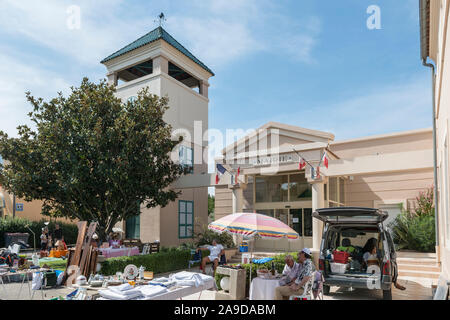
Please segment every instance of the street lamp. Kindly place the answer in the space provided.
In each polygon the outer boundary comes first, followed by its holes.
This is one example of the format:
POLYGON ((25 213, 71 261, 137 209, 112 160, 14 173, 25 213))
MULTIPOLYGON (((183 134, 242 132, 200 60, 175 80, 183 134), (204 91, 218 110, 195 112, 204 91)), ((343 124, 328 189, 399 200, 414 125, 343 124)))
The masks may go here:
POLYGON ((30 228, 28 224, 24 226, 29 230, 30 230, 30 231, 33 235, 34 248, 34 252, 36 251, 35 234, 31 228, 30 228))

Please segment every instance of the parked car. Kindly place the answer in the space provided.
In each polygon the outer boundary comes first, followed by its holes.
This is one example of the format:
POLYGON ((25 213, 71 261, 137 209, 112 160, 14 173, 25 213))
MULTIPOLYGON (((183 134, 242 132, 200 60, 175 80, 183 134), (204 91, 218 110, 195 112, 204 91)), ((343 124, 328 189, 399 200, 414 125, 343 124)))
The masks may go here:
POLYGON ((354 207, 319 208, 312 216, 324 222, 324 226, 319 258, 319 268, 322 272, 324 277, 324 294, 329 294, 330 288, 332 286, 383 290, 383 299, 392 300, 392 288, 394 272, 397 265, 395 249, 390 233, 383 223, 388 217, 387 213, 378 209, 354 207), (372 258, 371 263, 366 263, 363 258, 364 252, 363 248, 369 239, 377 244, 376 253, 372 258), (348 263, 335 263, 334 258, 340 256, 345 249, 348 253, 348 263))

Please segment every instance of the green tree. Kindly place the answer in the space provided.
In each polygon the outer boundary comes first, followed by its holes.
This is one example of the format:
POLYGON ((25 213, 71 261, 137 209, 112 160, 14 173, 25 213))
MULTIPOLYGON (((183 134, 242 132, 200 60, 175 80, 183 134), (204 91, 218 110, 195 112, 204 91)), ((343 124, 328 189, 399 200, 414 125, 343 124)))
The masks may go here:
POLYGON ((432 187, 425 192, 420 192, 418 197, 416 197, 416 207, 412 210, 403 210, 390 225, 392 229, 393 240, 397 244, 399 249, 406 249, 415 250, 423 252, 434 252, 435 250, 436 239, 435 226, 435 213, 433 201, 434 199, 434 191, 432 187))
POLYGON ((72 87, 70 95, 66 98, 59 92, 57 97, 47 102, 40 98, 34 98, 28 91, 26 95, 33 108, 29 115, 36 127, 35 131, 24 125, 18 127, 19 138, 11 138, 5 133, 0 131, 0 154, 6 162, 0 168, 0 182, 6 190, 29 201, 36 199, 43 200, 42 213, 49 216, 99 222, 99 234, 103 239, 116 223, 139 214, 141 205, 148 207, 163 206, 176 199, 177 193, 168 187, 183 173, 182 167, 171 160, 170 153, 180 141, 171 141, 171 126, 163 120, 163 116, 168 107, 168 99, 149 94, 147 89, 143 89, 136 100, 124 103, 114 95, 115 89, 104 81, 96 84, 84 78, 80 86, 76 88, 72 87))
POLYGON ((215 196, 211 195, 208 194, 208 214, 214 221, 214 216, 215 200, 215 196))

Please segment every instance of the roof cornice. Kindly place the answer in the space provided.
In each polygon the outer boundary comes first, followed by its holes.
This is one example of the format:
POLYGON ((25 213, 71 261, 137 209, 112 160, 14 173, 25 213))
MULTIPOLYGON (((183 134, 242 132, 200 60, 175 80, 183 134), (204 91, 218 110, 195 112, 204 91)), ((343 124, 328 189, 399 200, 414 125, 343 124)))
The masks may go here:
POLYGON ((104 64, 109 61, 130 52, 149 44, 159 40, 164 40, 168 44, 177 50, 185 56, 205 70, 213 76, 216 74, 197 58, 188 50, 182 45, 172 36, 165 30, 161 26, 151 31, 134 41, 113 53, 107 57, 103 59, 100 63, 104 64))

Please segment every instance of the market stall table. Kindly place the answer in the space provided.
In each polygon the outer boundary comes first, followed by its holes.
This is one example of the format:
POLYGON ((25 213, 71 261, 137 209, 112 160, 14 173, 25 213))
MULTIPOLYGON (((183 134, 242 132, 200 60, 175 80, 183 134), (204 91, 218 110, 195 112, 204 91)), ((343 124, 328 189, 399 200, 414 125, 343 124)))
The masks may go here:
MULTIPOLYGON (((33 299, 34 295, 34 290, 32 294, 32 292, 30 284, 30 276, 31 276, 36 272, 41 272, 46 271, 49 269, 45 269, 41 268, 41 269, 26 270, 22 270, 14 272, 9 272, 11 271, 0 273, 0 283, 7 294, 7 292, 3 279, 3 277, 8 277, 8 279, 12 276, 21 276, 22 280, 20 288, 18 292, 17 299, 19 299, 21 295, 22 289, 25 282, 27 283, 30 298, 33 299)), ((42 286, 41 289, 41 293, 43 296, 42 290, 42 286)))
POLYGON ((139 255, 139 248, 137 247, 130 247, 128 248, 99 248, 99 250, 104 257, 108 258, 126 256, 132 256, 139 255))
POLYGON ((100 297, 97 300, 160 300, 176 300, 206 290, 213 289, 217 290, 217 286, 213 277, 196 273, 182 271, 167 278, 158 278, 152 283, 141 285, 142 286, 136 285, 133 289, 119 288, 120 286, 115 290, 109 288, 105 290, 99 290, 100 297), (142 292, 135 297, 136 292, 131 293, 131 291, 136 291, 136 289, 142 292))
POLYGON ((179 287, 164 293, 160 295, 152 296, 154 297, 149 298, 149 300, 174 300, 181 299, 184 297, 206 290, 213 289, 217 289, 217 287, 214 279, 213 279, 206 281, 204 284, 197 287, 193 286, 185 287, 179 287))
POLYGON ((275 288, 280 286, 279 279, 274 279, 257 277, 252 280, 250 287, 249 300, 274 300, 275 296, 275 288))

